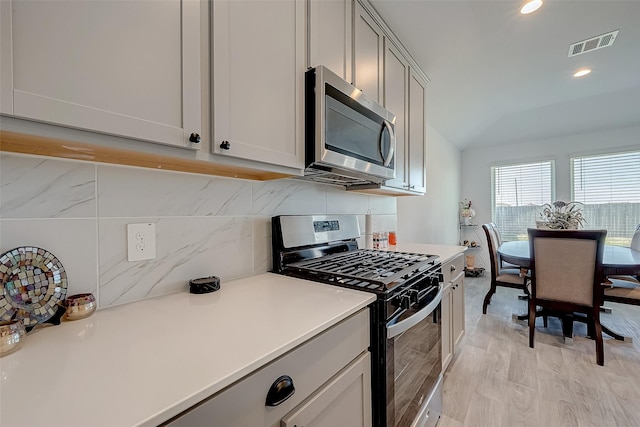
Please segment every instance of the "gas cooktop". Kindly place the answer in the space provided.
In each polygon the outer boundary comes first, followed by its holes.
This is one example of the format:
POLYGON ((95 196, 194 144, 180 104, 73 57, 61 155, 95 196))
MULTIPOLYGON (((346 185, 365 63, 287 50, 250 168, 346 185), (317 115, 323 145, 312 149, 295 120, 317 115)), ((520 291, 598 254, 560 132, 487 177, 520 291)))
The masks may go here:
POLYGON ((438 256, 380 250, 366 249, 358 249, 356 240, 360 235, 357 217, 348 215, 323 215, 321 216, 281 216, 272 218, 272 230, 274 265, 275 272, 336 285, 379 293, 387 293, 398 287, 403 288, 417 281, 425 282, 424 278, 441 270, 438 256))

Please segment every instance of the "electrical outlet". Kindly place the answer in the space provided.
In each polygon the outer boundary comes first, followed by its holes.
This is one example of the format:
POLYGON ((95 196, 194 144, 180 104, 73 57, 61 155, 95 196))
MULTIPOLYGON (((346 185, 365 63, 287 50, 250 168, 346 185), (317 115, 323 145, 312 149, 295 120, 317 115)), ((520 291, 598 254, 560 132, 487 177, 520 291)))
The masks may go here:
POLYGON ((155 259, 156 253, 155 224, 153 223, 146 223, 142 224, 127 224, 128 261, 137 261, 155 259))

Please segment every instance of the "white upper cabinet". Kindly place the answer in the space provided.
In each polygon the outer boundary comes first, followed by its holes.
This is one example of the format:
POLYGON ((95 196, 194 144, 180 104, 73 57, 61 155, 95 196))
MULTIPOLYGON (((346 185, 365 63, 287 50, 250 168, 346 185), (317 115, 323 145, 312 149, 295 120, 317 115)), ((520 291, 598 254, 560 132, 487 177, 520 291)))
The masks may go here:
POLYGON ((382 104, 383 60, 383 46, 384 34, 382 29, 369 13, 363 7, 358 1, 354 1, 354 77, 353 85, 360 89, 370 99, 382 104))
POLYGON ((395 178, 387 181, 381 186, 363 189, 351 188, 353 190, 376 194, 397 195, 423 195, 426 190, 426 129, 425 106, 427 81, 409 54, 387 26, 373 10, 366 10, 371 6, 363 6, 359 0, 353 0, 354 6, 354 53, 354 66, 355 86, 362 90, 367 97, 374 100, 396 115, 395 131, 396 133, 395 178))
POLYGON ((385 39, 384 64, 384 107, 396 115, 395 127, 396 143, 396 148, 394 157, 395 171, 396 178, 386 182, 387 186, 403 189, 408 189, 408 164, 407 166, 408 142, 406 128, 407 124, 408 98, 408 88, 409 66, 405 58, 389 39, 385 39))
POLYGON ((353 82, 352 73, 352 0, 308 0, 309 15, 308 20, 308 60, 307 67, 315 67, 322 64, 339 76, 349 82, 353 82))
POLYGON ((426 81, 408 63, 404 57, 391 41, 385 38, 385 56, 384 93, 385 107, 396 115, 396 152, 395 159, 396 175, 395 179, 386 181, 383 187, 392 193, 395 189, 402 190, 403 194, 424 194, 426 189, 426 132, 425 111, 426 81))
POLYGON ((409 190, 424 194, 426 190, 426 120, 425 116, 426 96, 426 88, 427 82, 410 67, 409 80, 409 111, 408 134, 409 179, 409 190))
POLYGON ((0 112, 18 117, 175 146, 197 148, 201 145, 188 142, 192 133, 201 134, 201 99, 200 26, 201 2, 196 0, 149 1, 72 1, 54 0, 48 1, 2 0, 0 4, 1 68, 0 80, 1 96, 0 112))
POLYGON ((212 149, 214 154, 299 169, 304 168, 303 111, 306 32, 305 28, 306 2, 293 0, 271 1, 227 0, 212 1, 212 117, 213 128, 212 149))

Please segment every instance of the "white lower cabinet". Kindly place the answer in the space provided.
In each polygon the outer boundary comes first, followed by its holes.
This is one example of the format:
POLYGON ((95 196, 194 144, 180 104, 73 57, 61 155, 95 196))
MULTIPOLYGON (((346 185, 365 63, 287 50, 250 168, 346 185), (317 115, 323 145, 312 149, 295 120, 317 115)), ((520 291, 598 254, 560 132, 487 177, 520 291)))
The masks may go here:
POLYGON ((371 391, 369 341, 369 309, 364 309, 323 333, 244 378, 233 385, 207 399, 164 425, 175 427, 248 427, 313 426, 317 427, 354 426, 371 426, 371 391), (280 382, 280 403, 275 406, 266 406, 268 392, 285 375, 288 379, 280 382), (290 382, 295 390, 291 395, 290 382))
POLYGON ((453 358, 456 348, 464 336, 465 328, 464 283, 464 256, 461 254, 442 265, 445 286, 445 290, 443 294, 441 305, 442 309, 442 362, 443 372, 446 370, 453 358))
POLYGON ((452 298, 451 283, 446 283, 441 302, 442 324, 441 322, 442 334, 441 338, 442 344, 442 368, 444 372, 449 365, 453 357, 453 343, 451 327, 452 322, 451 318, 452 312, 452 298))
POLYGON ((365 352, 324 386, 282 419, 281 427, 330 427, 341 426, 360 427, 371 426, 371 390, 370 386, 371 376, 371 360, 369 352, 365 352))

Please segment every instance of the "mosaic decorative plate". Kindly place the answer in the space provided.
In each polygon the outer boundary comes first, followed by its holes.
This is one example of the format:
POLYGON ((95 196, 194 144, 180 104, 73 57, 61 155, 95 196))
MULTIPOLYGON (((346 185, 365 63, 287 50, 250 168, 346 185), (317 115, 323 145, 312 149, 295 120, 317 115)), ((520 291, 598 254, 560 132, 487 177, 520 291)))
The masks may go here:
POLYGON ((63 266, 57 258, 47 250, 36 247, 18 247, 2 254, 0 258, 0 282, 2 286, 2 294, 0 294, 0 320, 8 320, 13 317, 22 318, 25 327, 34 326, 47 321, 56 313, 59 303, 64 301, 67 291, 67 275, 63 266))

